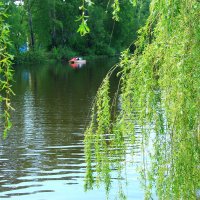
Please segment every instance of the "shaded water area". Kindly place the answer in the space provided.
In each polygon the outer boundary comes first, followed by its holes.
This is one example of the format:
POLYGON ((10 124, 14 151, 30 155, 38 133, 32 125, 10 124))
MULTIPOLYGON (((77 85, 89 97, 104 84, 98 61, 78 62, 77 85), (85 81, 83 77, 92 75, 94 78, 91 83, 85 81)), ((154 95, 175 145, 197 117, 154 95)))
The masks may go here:
MULTIPOLYGON (((95 199, 100 200, 106 199, 104 186, 84 193, 85 159, 83 141, 84 137, 83 133, 86 125, 89 121, 88 114, 97 89, 106 73, 113 65, 116 61, 115 59, 111 60, 101 59, 88 63, 80 68, 73 68, 67 64, 46 64, 34 66, 16 66, 13 88, 16 95, 12 98, 12 104, 15 109, 12 119, 13 127, 6 140, 0 140, 0 199, 27 200, 52 200, 56 199, 61 200, 91 200, 95 199)), ((139 183, 135 165, 131 165, 127 167, 127 179, 129 183, 124 192, 128 199, 143 199, 143 193, 139 183)), ((113 178, 110 194, 110 199, 115 199, 118 189, 118 182, 117 178, 113 178)), ((112 77, 112 90, 116 89, 118 81, 117 77, 112 77)), ((136 149, 135 161, 139 160, 140 156, 136 149)))

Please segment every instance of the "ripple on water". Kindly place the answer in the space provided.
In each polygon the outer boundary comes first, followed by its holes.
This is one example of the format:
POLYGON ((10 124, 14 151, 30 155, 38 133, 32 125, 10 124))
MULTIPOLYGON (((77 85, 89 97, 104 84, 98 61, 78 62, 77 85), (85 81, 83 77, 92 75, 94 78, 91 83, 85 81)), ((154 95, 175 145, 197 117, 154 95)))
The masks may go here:
MULTIPOLYGON (((83 140, 85 127, 89 120, 88 113, 91 108, 91 104, 102 79, 113 63, 104 61, 96 61, 79 70, 72 70, 64 66, 53 65, 39 66, 21 66, 16 67, 15 76, 15 80, 13 88, 16 95, 12 97, 13 106, 16 110, 12 115, 13 128, 6 140, 0 140, 0 199, 9 198, 13 200, 53 200, 57 199, 62 200, 91 200, 95 199, 100 200, 105 199, 105 195, 103 185, 99 189, 85 193, 84 190, 84 179, 86 166, 85 161, 83 140)), ((136 200, 139 194, 139 199, 143 199, 139 188, 134 166, 128 169, 128 174, 137 193, 134 197, 133 192, 133 188, 129 188, 128 192, 131 199, 136 200)), ((117 182, 118 182, 117 173, 113 167, 112 183, 114 182, 112 194, 115 197, 118 190, 117 182)), ((117 87, 117 82, 111 83, 117 87)), ((139 162, 139 157, 134 158, 139 162)), ((95 167, 95 163, 92 163, 92 167, 95 167)))

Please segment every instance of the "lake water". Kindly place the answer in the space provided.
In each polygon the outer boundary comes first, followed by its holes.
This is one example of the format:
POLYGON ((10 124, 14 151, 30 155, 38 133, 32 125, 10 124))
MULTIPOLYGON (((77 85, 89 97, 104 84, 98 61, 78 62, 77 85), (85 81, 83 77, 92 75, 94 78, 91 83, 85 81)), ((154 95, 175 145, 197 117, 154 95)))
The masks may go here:
MULTIPOLYGON (((6 140, 0 139, 0 199, 25 200, 100 200, 107 199, 103 185, 96 189, 86 192, 84 191, 85 161, 83 141, 84 136, 83 134, 85 127, 89 120, 88 115, 93 99, 100 84, 107 71, 112 67, 116 60, 100 59, 99 60, 91 61, 79 68, 65 64, 47 64, 28 66, 19 66, 15 67, 15 74, 13 88, 16 95, 12 98, 12 104, 16 111, 12 115, 13 127, 6 140)), ((143 192, 141 188, 136 170, 136 165, 128 165, 126 173, 128 184, 124 191, 128 199, 143 199, 143 192)), ((118 191, 118 180, 114 177, 112 181, 112 186, 109 197, 114 200, 117 195, 118 191)), ((112 77, 112 81, 111 94, 117 86, 118 81, 116 77, 112 77)), ((136 148, 135 162, 137 163, 140 159, 140 155, 136 148)), ((115 177, 115 170, 112 175, 115 177)))

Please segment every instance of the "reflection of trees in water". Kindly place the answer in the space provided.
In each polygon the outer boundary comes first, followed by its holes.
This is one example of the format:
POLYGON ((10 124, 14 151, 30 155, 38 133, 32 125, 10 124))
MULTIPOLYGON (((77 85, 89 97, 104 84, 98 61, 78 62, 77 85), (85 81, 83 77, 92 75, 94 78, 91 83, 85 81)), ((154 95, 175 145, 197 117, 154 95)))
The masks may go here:
POLYGON ((33 67, 22 67, 16 68, 15 77, 15 82, 13 88, 16 94, 12 99, 13 104, 15 111, 12 115, 13 127, 8 139, 1 142, 0 146, 1 156, 0 168, 2 183, 0 189, 2 192, 14 190, 14 187, 20 189, 22 183, 26 187, 32 187, 26 185, 26 181, 38 184, 45 180, 73 180, 74 184, 78 178, 82 178, 85 166, 84 161, 83 132, 87 120, 88 112, 93 97, 99 84, 108 68, 100 68, 96 71, 95 67, 84 67, 81 71, 73 70, 64 66, 35 66, 33 67))

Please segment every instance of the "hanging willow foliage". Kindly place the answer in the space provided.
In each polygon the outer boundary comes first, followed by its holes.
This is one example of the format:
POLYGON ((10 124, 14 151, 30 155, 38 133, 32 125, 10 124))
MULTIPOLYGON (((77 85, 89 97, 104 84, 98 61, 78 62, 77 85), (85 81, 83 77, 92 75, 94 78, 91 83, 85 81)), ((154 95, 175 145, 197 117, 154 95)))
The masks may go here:
MULTIPOLYGON (((200 2, 196 0, 152 0, 150 6, 150 15, 145 25, 139 32, 140 35, 136 43, 137 49, 132 56, 128 50, 123 52, 118 67, 121 71, 118 95, 116 100, 117 104, 113 104, 109 96, 109 81, 111 73, 107 75, 98 91, 92 110, 91 122, 85 133, 85 151, 87 164, 86 189, 92 188, 94 182, 102 181, 106 183, 106 189, 109 190, 110 186, 110 170, 114 164, 120 172, 126 165, 126 151, 135 141, 135 125, 139 125, 141 132, 141 148, 144 155, 144 160, 141 172, 144 181, 145 195, 145 199, 151 199, 153 190, 159 199, 197 199, 197 193, 200 189, 200 22, 200 2), (147 160, 146 156, 150 143, 154 143, 147 160), (96 163, 96 168, 97 176, 93 175, 93 170, 92 161, 96 163), (115 115, 111 116, 114 110, 115 115)), ((123 194, 121 198, 125 198, 123 194)))
POLYGON ((9 27, 5 22, 5 18, 7 18, 7 15, 5 14, 5 10, 2 3, 0 1, 0 103, 3 107, 4 112, 0 113, 0 117, 2 117, 4 122, 4 128, 3 137, 5 138, 7 135, 8 129, 9 131, 11 127, 10 116, 10 110, 12 109, 10 101, 10 97, 13 93, 12 89, 11 88, 10 81, 12 80, 13 72, 12 67, 11 69, 12 61, 11 63, 12 57, 11 55, 7 53, 8 49, 9 44, 10 46, 9 35, 9 27))
MULTIPOLYGON (((91 6, 95 3, 91 0, 82 0, 82 4, 79 8, 79 9, 81 12, 81 16, 78 17, 76 21, 79 22, 80 22, 79 27, 77 31, 78 32, 79 32, 81 36, 84 36, 90 32, 90 29, 88 25, 88 19, 89 17, 87 13, 88 13, 87 7, 90 6, 91 6)), ((113 8, 112 17, 114 21, 119 21, 119 17, 118 14, 120 10, 119 1, 120 0, 114 0, 111 6, 113 8)), ((107 8, 109 6, 110 2, 110 0, 108 0, 107 8)), ((136 0, 133 0, 133 2, 136 2, 136 0)))

